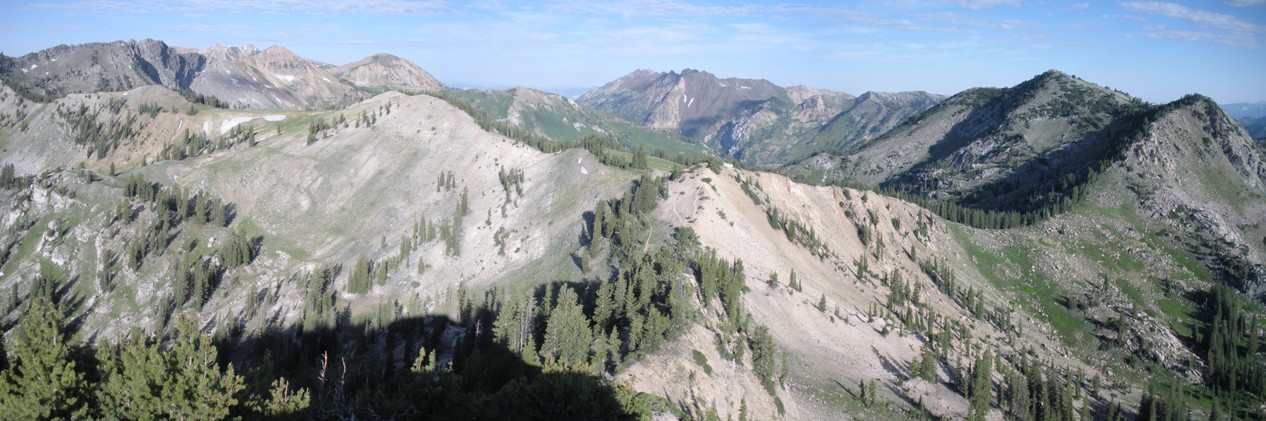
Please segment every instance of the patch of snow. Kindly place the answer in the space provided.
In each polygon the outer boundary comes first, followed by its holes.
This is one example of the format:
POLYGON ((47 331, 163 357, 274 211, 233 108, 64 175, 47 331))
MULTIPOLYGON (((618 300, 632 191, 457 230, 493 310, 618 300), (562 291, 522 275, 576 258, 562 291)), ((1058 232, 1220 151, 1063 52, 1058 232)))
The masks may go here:
POLYGON ((582 163, 582 158, 578 158, 577 163, 578 165, 582 163))
POLYGON ((52 63, 53 62, 55 62, 59 59, 57 58, 51 58, 52 63))
POLYGON ((734 168, 733 164, 727 162, 723 164, 725 168, 730 168, 730 169, 734 168))
POLYGON ((24 68, 20 70, 24 73, 27 73, 28 71, 29 70, 24 68))
POLYGON ((226 74, 231 74, 231 71, 227 69, 225 71, 226 74))
POLYGON ((721 88, 725 88, 728 87, 725 83, 718 83, 721 88))
POLYGON ((580 171, 582 175, 588 175, 588 173, 587 169, 583 166, 581 166, 580 169, 580 171))
POLYGON ((252 81, 258 82, 256 81, 258 81, 256 77, 252 76, 252 81))
POLYGON ((285 75, 273 74, 273 76, 287 83, 291 83, 295 80, 295 76, 291 75, 285 75))
POLYGON ((287 117, 284 115, 268 115, 263 117, 264 120, 271 122, 281 121, 285 119, 287 117))
POLYGON ((691 98, 687 104, 687 108, 689 108, 693 103, 696 98, 691 98))
POLYGON ((743 89, 750 90, 751 88, 747 86, 740 86, 739 89, 743 89))
POLYGON ((204 135, 205 134, 209 134, 210 122, 208 121, 204 121, 203 126, 204 135))
POLYGON ((38 65, 37 64, 32 64, 31 69, 32 70, 36 70, 34 69, 38 68, 38 65))
POLYGON ((248 122, 257 117, 237 117, 222 122, 221 127, 220 134, 222 135, 226 133, 234 127, 242 123, 248 122))
POLYGON ((327 78, 323 77, 322 78, 325 82, 329 82, 331 81, 327 78))
POLYGON ((125 92, 121 95, 126 96, 130 93, 129 92, 125 92))

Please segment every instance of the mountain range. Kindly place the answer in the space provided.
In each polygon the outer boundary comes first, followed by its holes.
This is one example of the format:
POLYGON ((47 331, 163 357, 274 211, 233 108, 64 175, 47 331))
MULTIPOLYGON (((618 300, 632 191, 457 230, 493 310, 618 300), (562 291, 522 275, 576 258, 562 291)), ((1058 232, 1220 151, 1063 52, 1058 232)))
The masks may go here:
POLYGON ((1157 105, 1053 69, 1007 88, 974 88, 946 97, 919 92, 848 94, 752 79, 722 79, 701 71, 636 71, 576 99, 530 89, 449 89, 412 63, 382 53, 338 68, 301 58, 280 47, 187 49, 150 40, 61 46, 0 62, 0 362, 0 418, 58 417, 165 417, 281 419, 856 419, 1147 419, 1177 414, 1200 418, 1262 419, 1266 393, 1266 148, 1208 97, 1196 95, 1157 105), (66 398, 41 401, 45 389, 66 398))
POLYGON ((158 85, 179 91, 192 91, 205 96, 214 96, 231 107, 304 109, 345 106, 376 93, 391 89, 413 92, 437 91, 444 86, 416 65, 397 57, 381 54, 338 67, 302 58, 280 45, 261 50, 249 45, 240 48, 215 45, 205 50, 171 47, 161 41, 148 40, 60 46, 18 57, 7 57, 0 60, 0 74, 9 85, 22 92, 46 98, 60 98, 68 94, 107 91, 121 91, 148 85, 158 85))
POLYGON ((758 166, 770 166, 822 150, 848 151, 877 137, 906 118, 936 104, 943 97, 923 92, 881 93, 868 92, 859 96, 801 86, 784 88, 765 80, 731 78, 721 79, 707 72, 687 69, 680 73, 639 70, 586 93, 576 101, 581 104, 656 129, 671 130, 692 141, 708 146, 721 153, 758 166))

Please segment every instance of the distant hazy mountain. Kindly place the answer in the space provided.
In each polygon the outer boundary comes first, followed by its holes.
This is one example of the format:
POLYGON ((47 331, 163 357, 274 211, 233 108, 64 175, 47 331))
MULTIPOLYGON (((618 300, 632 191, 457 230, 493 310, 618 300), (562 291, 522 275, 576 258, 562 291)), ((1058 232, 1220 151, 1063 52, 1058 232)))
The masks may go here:
POLYGON ((1238 121, 1254 139, 1262 140, 1266 140, 1266 117, 1258 117, 1256 118, 1240 118, 1238 121))
POLYGON ((934 105, 941 97, 921 92, 890 94, 868 93, 856 98, 849 94, 805 87, 784 88, 762 79, 719 78, 707 72, 687 69, 679 73, 638 70, 583 95, 577 101, 582 104, 652 128, 673 130, 685 137, 755 165, 773 165, 823 149, 848 150, 883 133, 906 117, 934 105))
POLYGON ((564 142, 577 141, 589 135, 612 139, 631 148, 642 147, 648 153, 662 152, 665 157, 671 159, 680 154, 692 156, 707 155, 707 148, 686 141, 671 131, 647 128, 581 105, 562 95, 521 87, 501 90, 451 89, 443 92, 470 105, 492 119, 556 141, 564 142))
POLYGON ((341 67, 336 67, 303 58, 280 46, 259 50, 249 45, 240 48, 215 45, 206 50, 172 47, 160 41, 146 40, 60 46, 14 58, 0 58, 0 74, 15 90, 40 97, 56 98, 73 93, 120 91, 147 85, 156 85, 213 96, 235 107, 300 109, 346 105, 382 90, 435 91, 443 86, 416 65, 393 56, 378 55, 341 67))
POLYGON ((1252 103, 1238 103, 1220 104, 1220 106, 1227 115, 1235 119, 1254 118, 1266 117, 1266 101, 1259 101, 1252 103))

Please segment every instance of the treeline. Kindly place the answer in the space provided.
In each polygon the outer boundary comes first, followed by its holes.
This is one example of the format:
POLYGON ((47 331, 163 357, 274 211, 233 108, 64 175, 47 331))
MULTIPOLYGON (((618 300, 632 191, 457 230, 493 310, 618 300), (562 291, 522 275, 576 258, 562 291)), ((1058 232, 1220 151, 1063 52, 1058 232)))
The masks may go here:
POLYGON ((230 108, 228 103, 222 101, 213 95, 205 95, 186 89, 179 89, 178 93, 191 103, 206 105, 216 108, 220 108, 225 109, 230 108))
POLYGON ((243 143, 253 147, 257 144, 256 138, 257 134, 253 128, 239 125, 231 129, 229 133, 215 140, 210 139, 207 135, 201 132, 195 132, 185 129, 178 143, 171 143, 164 145, 163 150, 158 154, 158 159, 165 160, 181 160, 221 150, 226 150, 243 143))
MULTIPOLYGON (((119 144, 126 139, 131 139, 140 132, 137 123, 137 114, 131 114, 115 117, 108 121, 100 121, 102 116, 100 110, 94 110, 83 104, 77 107, 62 104, 57 107, 57 115, 69 124, 75 144, 85 148, 87 156, 102 159, 112 150, 117 149, 119 144)), ((113 115, 117 115, 125 103, 122 99, 116 98, 108 103, 106 108, 113 115)))

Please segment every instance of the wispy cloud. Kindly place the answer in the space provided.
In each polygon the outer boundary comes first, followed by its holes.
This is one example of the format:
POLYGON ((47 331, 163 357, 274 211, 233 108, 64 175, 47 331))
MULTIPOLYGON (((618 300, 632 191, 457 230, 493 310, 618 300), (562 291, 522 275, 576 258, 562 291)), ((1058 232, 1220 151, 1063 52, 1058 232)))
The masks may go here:
POLYGON ((1247 7, 1266 6, 1266 0, 1229 0, 1227 4, 1238 7, 1247 7))
POLYGON ((1262 28, 1232 15, 1194 9, 1175 3, 1149 1, 1145 2, 1122 2, 1121 7, 1127 10, 1188 22, 1202 28, 1202 31, 1176 30, 1161 26, 1148 28, 1151 32, 1144 35, 1155 38, 1168 38, 1198 41, 1211 41, 1234 46, 1249 48, 1259 48, 1257 37, 1262 28))
POLYGON ((1001 6, 1016 6, 1020 5, 1020 0, 957 0, 958 5, 971 9, 983 9, 1001 6))

